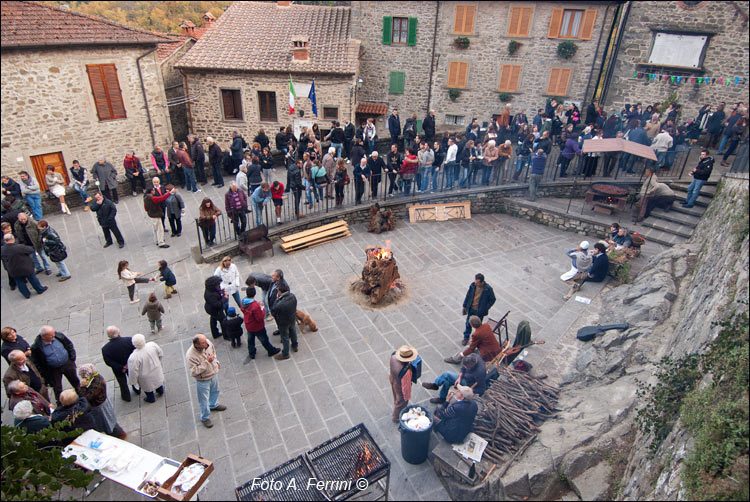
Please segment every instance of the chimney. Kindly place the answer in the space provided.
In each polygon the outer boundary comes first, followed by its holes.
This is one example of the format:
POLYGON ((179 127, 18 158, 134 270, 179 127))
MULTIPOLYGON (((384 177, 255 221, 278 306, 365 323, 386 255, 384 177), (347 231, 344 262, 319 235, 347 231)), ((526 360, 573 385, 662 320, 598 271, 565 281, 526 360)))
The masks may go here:
POLYGON ((280 7, 288 7, 291 5, 291 1, 277 1, 277 6, 280 7))
POLYGON ((207 29, 208 28, 213 24, 216 19, 211 13, 207 11, 202 17, 203 21, 203 28, 207 29))
POLYGON ((184 35, 192 37, 195 37, 195 29, 196 27, 194 23, 193 23, 189 20, 185 20, 179 25, 182 29, 183 36, 184 35))
POLYGON ((294 36, 292 39, 292 43, 293 61, 304 62, 309 60, 310 53, 309 42, 309 37, 305 36, 294 36))

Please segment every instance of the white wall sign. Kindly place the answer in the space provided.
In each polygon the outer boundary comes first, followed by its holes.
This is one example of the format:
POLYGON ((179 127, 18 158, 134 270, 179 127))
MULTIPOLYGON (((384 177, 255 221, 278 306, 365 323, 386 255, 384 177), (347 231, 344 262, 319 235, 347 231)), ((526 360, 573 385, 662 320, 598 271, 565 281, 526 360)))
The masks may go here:
POLYGON ((693 68, 698 68, 702 52, 708 37, 704 35, 695 35, 660 33, 656 33, 652 50, 648 62, 652 64, 662 65, 679 66, 693 68))

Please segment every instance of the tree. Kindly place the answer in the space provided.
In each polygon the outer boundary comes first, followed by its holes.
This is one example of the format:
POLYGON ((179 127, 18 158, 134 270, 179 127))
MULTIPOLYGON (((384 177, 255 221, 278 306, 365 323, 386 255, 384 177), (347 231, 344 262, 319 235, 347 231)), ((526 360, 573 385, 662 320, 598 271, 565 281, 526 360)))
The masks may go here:
POLYGON ((68 432, 63 429, 72 425, 66 419, 34 434, 28 434, 24 429, 3 425, 1 429, 2 459, 2 474, 0 480, 1 500, 51 500, 53 494, 65 486, 84 489, 99 471, 87 472, 74 465, 75 457, 62 458, 60 446, 48 446, 62 440, 75 438, 83 432, 81 428, 68 432))

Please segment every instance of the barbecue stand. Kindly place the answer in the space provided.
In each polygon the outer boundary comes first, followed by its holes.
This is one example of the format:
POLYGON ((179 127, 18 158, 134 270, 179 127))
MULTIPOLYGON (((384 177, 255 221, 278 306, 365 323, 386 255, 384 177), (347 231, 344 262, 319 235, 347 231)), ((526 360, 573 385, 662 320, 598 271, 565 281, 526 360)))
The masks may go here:
POLYGON ((355 500, 363 493, 356 485, 356 480, 362 478, 368 481, 368 490, 376 487, 382 491, 376 500, 388 500, 390 477, 390 463, 382 451, 375 442, 364 424, 360 424, 325 442, 305 453, 249 481, 235 490, 237 501, 274 500, 315 501, 332 501, 355 500), (307 490, 309 478, 322 482, 332 482, 320 490, 313 486, 307 490), (287 490, 293 477, 296 489, 287 490), (263 480, 273 484, 264 486, 263 480), (351 479, 351 485, 342 482, 351 479))

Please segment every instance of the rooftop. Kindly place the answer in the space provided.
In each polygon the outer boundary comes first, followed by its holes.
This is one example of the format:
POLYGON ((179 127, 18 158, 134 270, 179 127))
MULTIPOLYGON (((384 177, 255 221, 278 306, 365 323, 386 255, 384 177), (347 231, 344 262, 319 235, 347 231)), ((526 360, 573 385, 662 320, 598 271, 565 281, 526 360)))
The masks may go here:
POLYGON ((346 7, 333 7, 302 5, 279 7, 276 3, 264 2, 234 2, 224 13, 175 66, 183 68, 255 71, 355 74, 360 42, 350 39, 350 9, 346 7), (310 58, 303 66, 293 61, 292 40, 298 36, 309 37, 310 58), (263 30, 258 29, 257 19, 263 19, 263 30))

